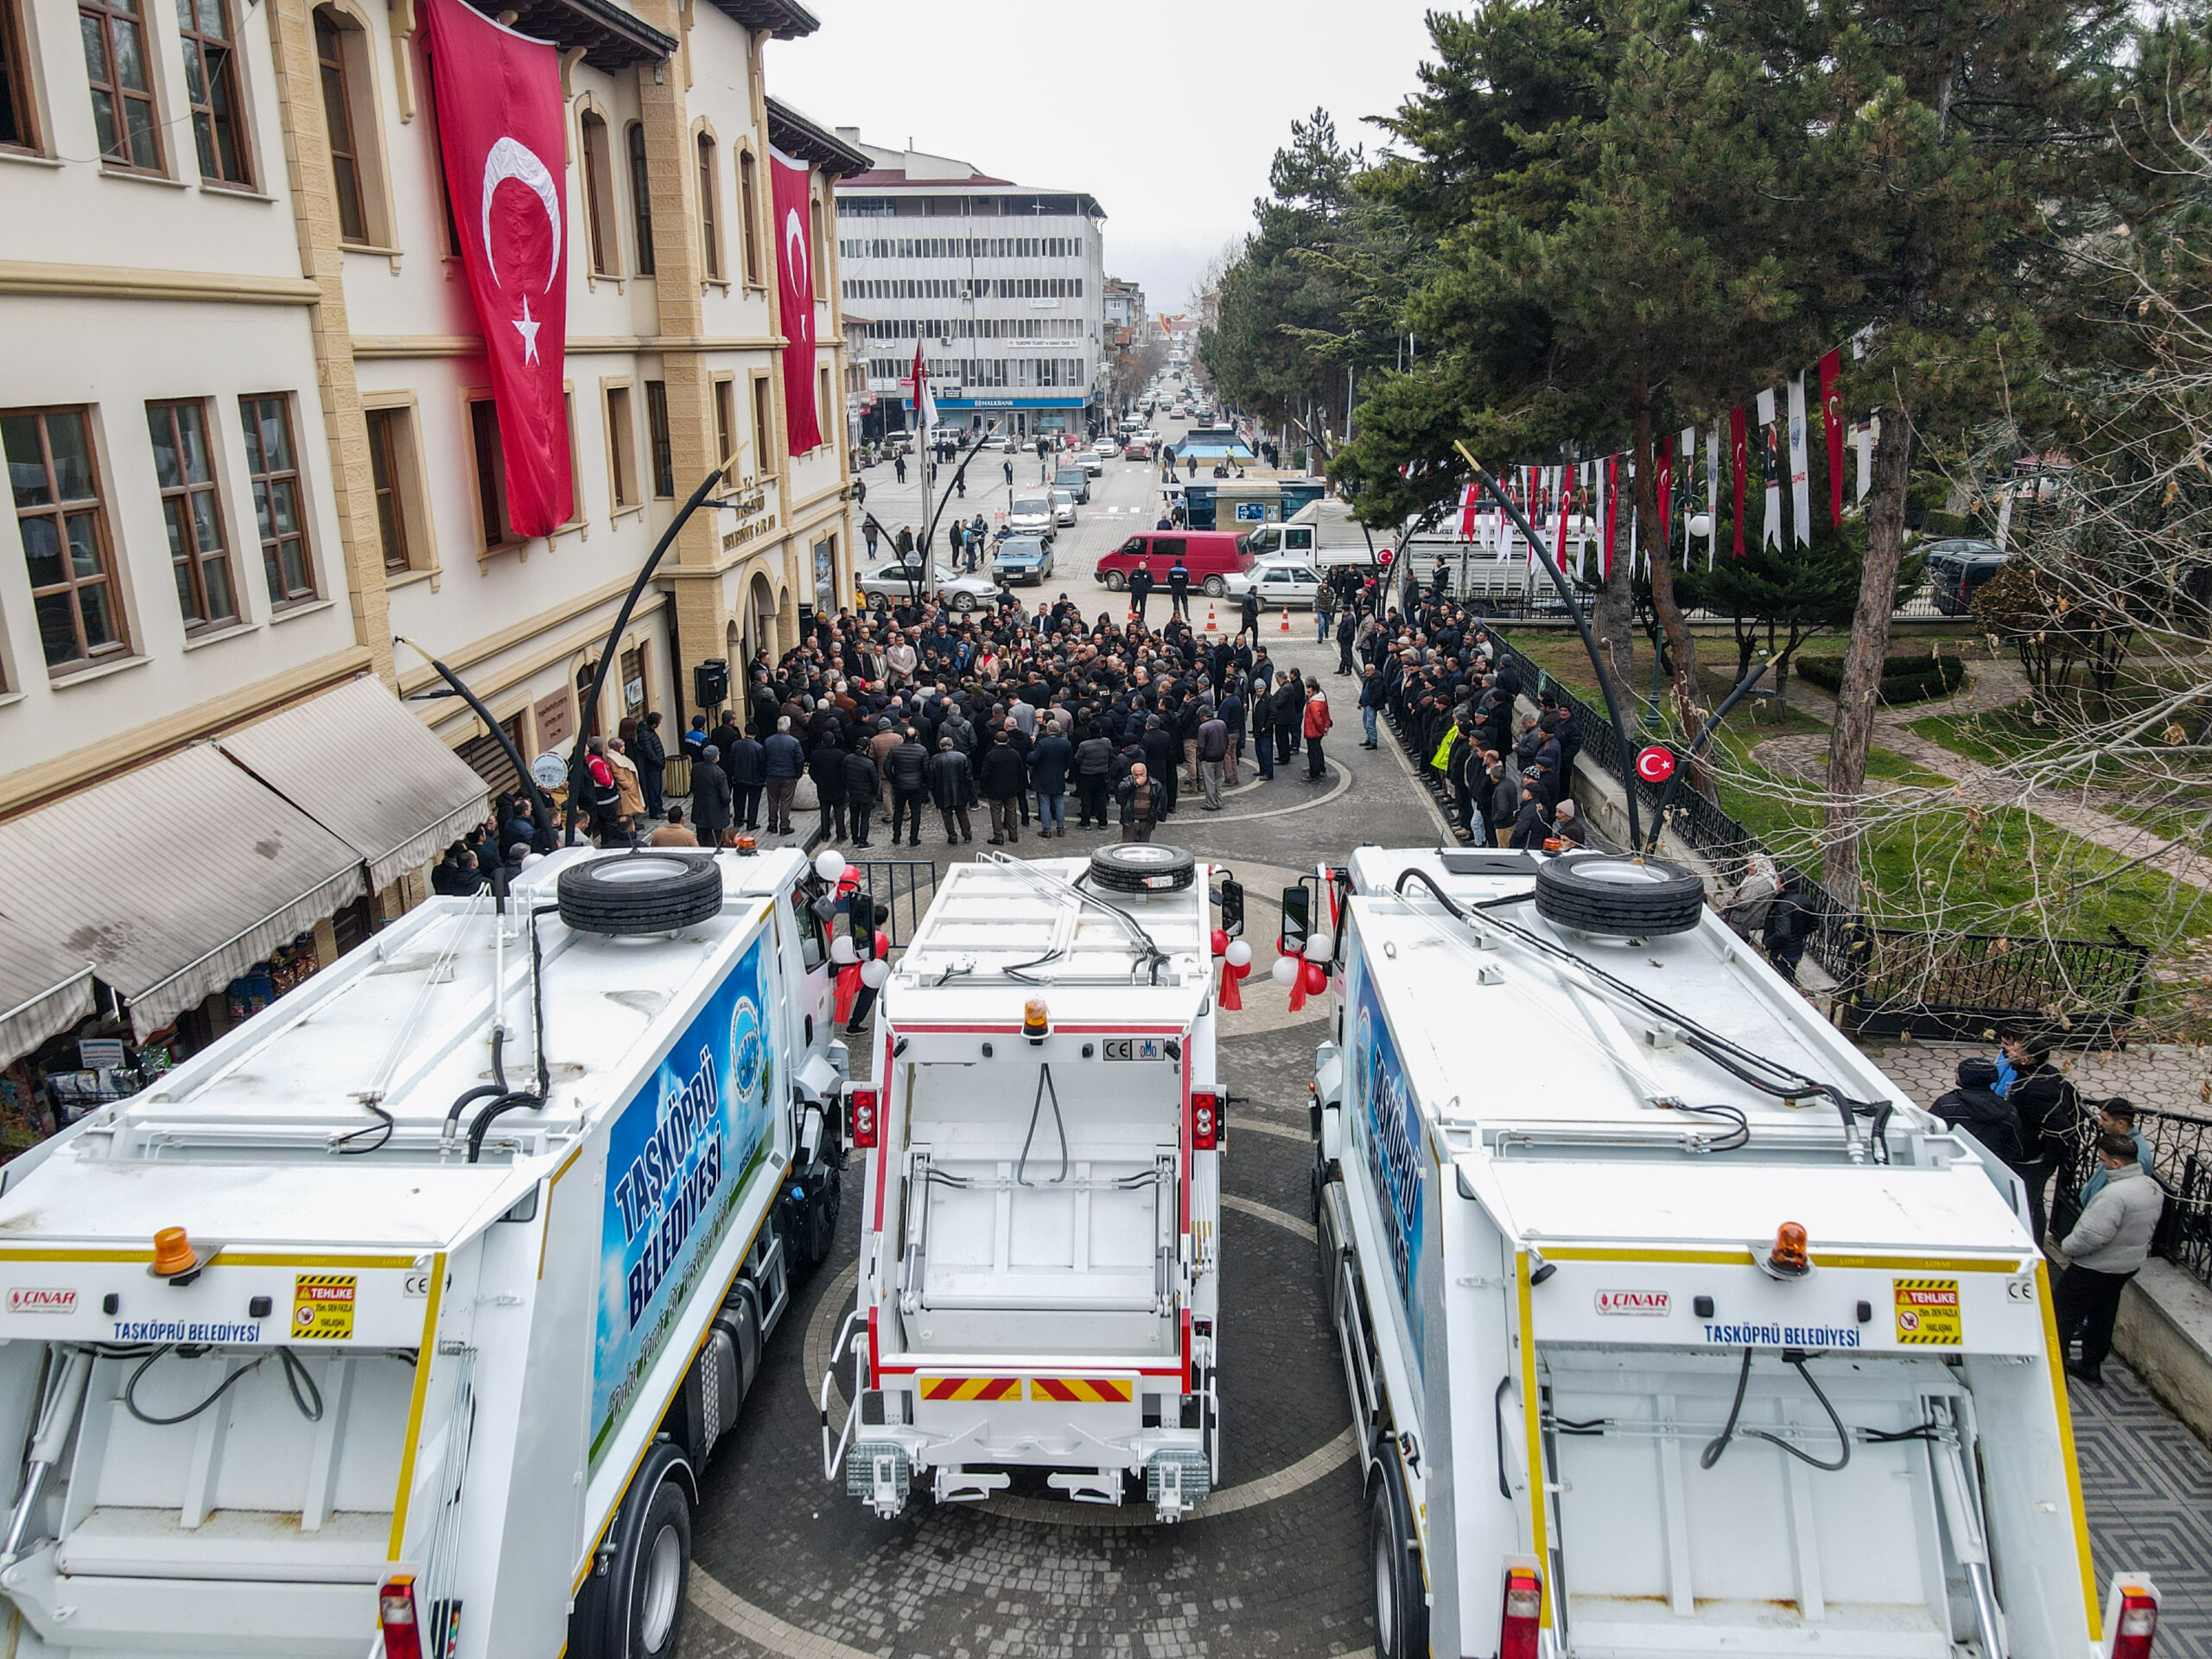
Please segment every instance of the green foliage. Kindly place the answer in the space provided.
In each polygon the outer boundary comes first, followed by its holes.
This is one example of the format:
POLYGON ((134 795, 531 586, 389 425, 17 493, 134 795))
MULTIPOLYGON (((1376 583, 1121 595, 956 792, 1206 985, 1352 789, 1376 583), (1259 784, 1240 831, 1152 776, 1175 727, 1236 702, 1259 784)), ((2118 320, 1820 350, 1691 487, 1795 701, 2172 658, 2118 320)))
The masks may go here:
MULTIPOLYGON (((1886 706, 1900 706, 1950 695, 1965 683, 1964 659, 1955 653, 1893 652, 1885 658, 1878 700, 1886 706)), ((1796 670, 1802 678, 1832 693, 1841 684, 1843 661, 1840 656, 1807 655, 1798 658, 1796 670)))

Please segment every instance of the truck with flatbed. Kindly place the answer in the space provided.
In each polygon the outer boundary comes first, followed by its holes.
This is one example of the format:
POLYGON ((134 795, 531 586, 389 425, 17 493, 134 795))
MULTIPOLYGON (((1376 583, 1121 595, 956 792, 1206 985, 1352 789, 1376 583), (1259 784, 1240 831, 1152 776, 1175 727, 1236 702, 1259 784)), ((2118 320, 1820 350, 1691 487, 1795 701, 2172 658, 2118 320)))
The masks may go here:
POLYGON ((838 1209, 842 1047, 831 1039, 828 882, 799 855, 572 850, 528 865, 495 893, 430 899, 130 1098, 106 1106, 9 1165, 0 1201, 0 1436, 18 1452, 0 1571, 10 1656, 138 1659, 186 1654, 341 1659, 665 1659, 678 1638, 699 1476, 734 1421, 799 1269, 827 1252, 838 1209))
POLYGON ((1145 842, 1027 862, 997 856, 950 868, 880 995, 870 1083, 851 1085, 848 1115, 861 1160, 858 1293, 821 1385, 824 1474, 884 1518, 899 1515, 918 1484, 941 1503, 986 1500, 1020 1479, 1079 1502, 1115 1506, 1137 1493, 1166 1521, 1185 1515, 1211 1490, 1219 1471, 1219 1232, 1224 1094, 1218 1073, 1206 870, 1179 849, 1145 842), (842 1381, 850 1388, 837 1433, 831 1394, 842 1381))
POLYGON ((1548 1659, 1700 1655, 2145 1659, 2157 1624, 2157 1588, 2135 1573, 2094 1579, 2049 1281, 2017 1176, 1972 1138, 1918 1108, 1705 907, 1694 874, 1616 855, 1364 848, 1317 876, 1304 904, 1331 969, 1330 1027, 1314 1067, 1314 1193, 1325 1309, 1342 1355, 1365 1480, 1378 1655, 1548 1659))

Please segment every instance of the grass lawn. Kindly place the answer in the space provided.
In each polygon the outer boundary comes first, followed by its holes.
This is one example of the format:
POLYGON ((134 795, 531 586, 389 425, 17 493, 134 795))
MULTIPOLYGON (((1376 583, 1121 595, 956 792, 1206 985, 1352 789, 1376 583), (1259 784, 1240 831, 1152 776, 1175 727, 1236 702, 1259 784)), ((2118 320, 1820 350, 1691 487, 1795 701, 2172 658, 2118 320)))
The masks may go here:
MULTIPOLYGON (((2060 741, 2060 734, 2050 725, 2037 726, 2026 702, 1976 713, 1932 716, 1910 723, 1910 730, 1960 754, 1989 766, 1998 766, 2044 751, 2060 741)), ((2079 775, 2112 790, 2098 804, 2111 815, 2170 838, 2200 840, 2206 812, 2212 811, 2212 787, 2181 783, 2161 785, 2154 800, 2131 799, 2120 766, 2100 759, 2079 775)))

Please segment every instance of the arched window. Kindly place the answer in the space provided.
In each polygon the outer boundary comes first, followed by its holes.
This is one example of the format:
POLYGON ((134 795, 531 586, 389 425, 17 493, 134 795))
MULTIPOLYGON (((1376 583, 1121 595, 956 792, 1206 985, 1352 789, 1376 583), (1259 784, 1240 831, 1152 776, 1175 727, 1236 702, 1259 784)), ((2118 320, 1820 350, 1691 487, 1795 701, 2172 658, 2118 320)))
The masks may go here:
POLYGON ((342 243, 373 247, 391 245, 389 227, 385 222, 376 106, 370 79, 366 37, 358 23, 334 8, 325 5, 314 13, 315 41, 332 166, 332 183, 342 243))
POLYGON ((716 200, 717 192, 715 145, 713 137, 701 132, 696 140, 699 207, 703 272, 709 281, 724 280, 716 200))
POLYGON ((637 270, 640 275, 652 275, 655 272, 652 226, 645 141, 642 123, 632 122, 626 130, 627 156, 637 232, 637 270))
POLYGON ((760 204, 755 158, 750 151, 742 151, 740 159, 741 211, 741 238, 744 283, 749 286, 765 286, 757 229, 760 219, 760 204))
POLYGON ((580 118, 582 161, 582 178, 590 266, 595 276, 615 276, 620 274, 614 244, 615 215, 610 187, 609 138, 606 121, 598 114, 587 109, 580 118))

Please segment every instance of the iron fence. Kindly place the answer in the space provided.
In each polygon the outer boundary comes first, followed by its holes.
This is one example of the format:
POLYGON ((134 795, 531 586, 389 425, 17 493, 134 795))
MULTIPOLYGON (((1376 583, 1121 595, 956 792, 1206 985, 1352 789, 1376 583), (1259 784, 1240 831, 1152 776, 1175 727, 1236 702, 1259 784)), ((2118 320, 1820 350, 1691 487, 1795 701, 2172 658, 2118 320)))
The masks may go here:
MULTIPOLYGON (((2166 1192, 2166 1203, 2152 1242, 2152 1252, 2206 1285, 2212 1285, 2212 1119, 2138 1108, 2135 1128, 2152 1145, 2154 1176, 2166 1192)), ((2093 1110, 2086 1113, 2056 1160, 2050 1217, 2050 1237, 2059 1242, 2071 1230, 2082 1213, 2081 1191, 2097 1166, 2094 1143, 2095 1120, 2093 1110)))
POLYGON ((910 941, 933 897, 938 877, 934 861, 919 860, 868 860, 852 866, 860 872, 860 887, 876 905, 877 926, 887 934, 893 950, 902 949, 910 941))

